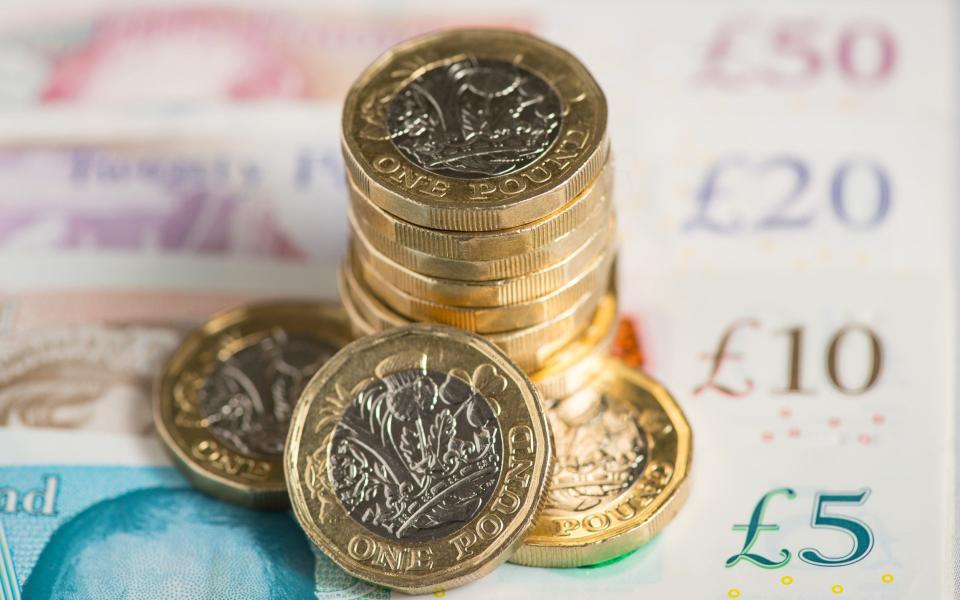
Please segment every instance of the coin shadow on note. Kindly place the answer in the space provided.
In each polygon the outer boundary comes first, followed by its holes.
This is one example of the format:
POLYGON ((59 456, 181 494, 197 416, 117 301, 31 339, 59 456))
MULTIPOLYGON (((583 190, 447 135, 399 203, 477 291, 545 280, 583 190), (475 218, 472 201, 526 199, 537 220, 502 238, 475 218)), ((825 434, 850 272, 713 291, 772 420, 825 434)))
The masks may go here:
POLYGON ((127 493, 95 504, 68 520, 53 533, 24 585, 23 600, 41 599, 108 598, 166 599, 177 598, 293 599, 313 596, 315 560, 307 540, 289 515, 282 513, 262 513, 219 502, 190 489, 148 488, 127 493))

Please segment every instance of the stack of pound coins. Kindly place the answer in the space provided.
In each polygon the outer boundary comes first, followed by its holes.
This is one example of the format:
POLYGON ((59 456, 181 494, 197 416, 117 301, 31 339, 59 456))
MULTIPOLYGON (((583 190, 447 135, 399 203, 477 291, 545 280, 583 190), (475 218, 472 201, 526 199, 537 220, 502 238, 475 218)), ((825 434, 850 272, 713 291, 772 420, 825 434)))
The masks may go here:
POLYGON ((242 307, 217 315, 189 336, 170 360, 155 388, 155 424, 177 464, 198 488, 229 501, 260 508, 291 508, 303 531, 326 556, 353 576, 408 593, 440 593, 483 576, 505 561, 540 567, 571 567, 605 562, 648 543, 679 511, 690 489, 693 432, 667 388, 609 356, 617 317, 615 224, 604 96, 585 68, 566 51, 516 31, 448 31, 414 40, 391 50, 365 71, 346 99, 342 143, 349 176, 351 239, 339 282, 344 307, 288 302, 242 307))
POLYGON ((614 279, 617 245, 605 96, 586 68, 568 52, 532 36, 512 31, 460 30, 421 37, 395 48, 373 63, 350 89, 343 113, 342 146, 350 192, 349 211, 351 239, 339 282, 341 296, 356 335, 367 335, 413 322, 441 323, 478 333, 499 347, 537 383, 546 397, 564 397, 583 386, 606 353, 613 336, 617 307, 614 279))

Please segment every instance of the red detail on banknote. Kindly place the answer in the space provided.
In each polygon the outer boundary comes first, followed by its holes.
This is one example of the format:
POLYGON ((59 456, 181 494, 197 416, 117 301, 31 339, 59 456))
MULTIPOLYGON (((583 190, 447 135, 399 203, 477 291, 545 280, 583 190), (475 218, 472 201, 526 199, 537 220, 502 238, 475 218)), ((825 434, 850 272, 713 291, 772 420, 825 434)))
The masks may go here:
POLYGON ((386 49, 410 37, 443 28, 471 26, 505 26, 517 29, 531 29, 531 18, 509 13, 494 20, 439 14, 393 14, 380 12, 265 12, 226 8, 191 8, 106 12, 84 21, 54 24, 42 33, 45 39, 61 40, 52 56, 48 47, 42 48, 49 70, 41 75, 37 103, 80 103, 110 105, 177 104, 185 102, 242 102, 266 100, 340 99, 357 73, 386 49))
POLYGON ((269 39, 270 30, 243 13, 213 9, 188 9, 174 12, 152 12, 112 15, 97 21, 86 43, 71 53, 57 58, 47 86, 40 96, 43 102, 118 100, 199 100, 215 97, 239 100, 270 98, 296 98, 306 96, 307 84, 299 66, 269 39))
POLYGON ((635 368, 643 367, 646 361, 637 330, 634 319, 628 316, 622 316, 618 324, 613 347, 612 354, 628 365, 635 368))

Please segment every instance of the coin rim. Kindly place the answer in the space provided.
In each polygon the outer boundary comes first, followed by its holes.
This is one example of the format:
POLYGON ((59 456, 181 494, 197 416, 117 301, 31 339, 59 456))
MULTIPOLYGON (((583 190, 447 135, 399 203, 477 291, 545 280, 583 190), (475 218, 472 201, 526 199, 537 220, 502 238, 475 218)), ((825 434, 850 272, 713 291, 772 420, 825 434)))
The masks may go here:
POLYGON ((616 231, 612 217, 604 230, 599 230, 584 243, 562 259, 540 270, 512 277, 483 281, 467 281, 427 275, 408 268, 392 259, 370 244, 362 231, 353 230, 350 242, 352 250, 360 262, 386 279, 395 287, 411 295, 442 304, 465 307, 490 307, 527 302, 550 294, 563 286, 588 266, 596 256, 606 252, 616 245, 616 231))
MULTIPOLYGON (((611 285, 611 289, 598 303, 592 321, 581 334, 547 359, 542 367, 529 375, 545 399, 550 400, 565 397, 585 387, 602 369, 604 360, 608 355, 616 333, 618 301, 615 291, 611 285)), ((377 330, 364 319, 353 305, 353 300, 341 270, 338 274, 338 287, 344 307, 350 319, 353 332, 359 337, 376 334, 377 330)))
POLYGON ((189 445, 183 447, 177 440, 183 438, 182 427, 174 421, 172 387, 176 382, 184 365, 194 358, 197 352, 211 336, 220 335, 250 319, 269 319, 272 314, 302 313, 302 319, 314 318, 319 326, 314 329, 304 327, 296 332, 308 332, 339 349, 356 338, 350 328, 349 317, 339 304, 328 301, 263 301, 228 308, 217 312, 206 321, 189 332, 167 360, 154 381, 152 395, 154 426, 166 451, 180 471, 195 487, 212 496, 249 508, 278 510, 288 508, 289 504, 282 466, 282 455, 270 458, 240 452, 224 446, 223 442, 206 428, 196 428, 196 432, 205 431, 217 445, 238 456, 270 465, 270 478, 259 482, 240 479, 212 470, 190 456, 189 445))
MULTIPOLYGON (((478 334, 496 345, 529 373, 541 369, 561 347, 576 339, 592 321, 595 309, 605 294, 598 290, 613 287, 612 281, 600 288, 589 290, 553 319, 542 321, 528 327, 502 332, 478 334), (552 349, 544 353, 544 339, 549 341, 552 349), (546 335, 543 331, 549 331, 551 335, 546 335), (558 330, 567 332, 558 334, 558 330)), ((359 280, 349 264, 343 264, 339 270, 340 285, 348 291, 343 297, 344 305, 350 300, 362 316, 361 324, 371 327, 373 331, 382 331, 416 322, 407 319, 387 306, 368 289, 364 281, 359 280), (379 323, 370 323, 367 317, 371 311, 378 314, 373 315, 379 323)), ((437 323, 434 321, 419 321, 426 323, 437 323)))
POLYGON ((529 376, 539 388, 545 399, 550 400, 561 398, 572 394, 586 386, 602 369, 604 360, 607 356, 613 343, 617 326, 618 298, 612 287, 607 294, 602 297, 596 308, 590 324, 579 336, 552 355, 541 368, 529 376))
MULTIPOLYGON (((668 390, 658 381, 644 372, 632 368, 613 358, 607 358, 604 367, 606 377, 624 378, 647 391, 663 409, 677 435, 677 454, 671 479, 654 501, 644 508, 632 519, 615 528, 570 540, 549 536, 529 535, 522 546, 511 558, 510 562, 529 566, 552 567, 574 567, 600 563, 640 547, 663 529, 681 509, 689 494, 691 483, 690 474, 693 456, 693 434, 685 414, 668 390)), ((632 487, 608 502, 613 505, 617 500, 633 493, 632 487)))
POLYGON ((363 195, 348 175, 349 206, 364 231, 375 231, 377 235, 390 243, 418 252, 452 260, 473 261, 485 261, 503 259, 522 253, 531 252, 547 247, 573 230, 596 221, 596 214, 613 210, 613 165, 608 163, 597 177, 575 198, 557 210, 532 222, 514 227, 492 231, 468 232, 433 229, 407 222, 382 209, 363 195))
POLYGON ((463 281, 487 281, 515 277, 545 269, 581 247, 598 231, 616 226, 616 214, 612 209, 606 217, 596 217, 597 221, 582 226, 557 239, 550 245, 528 253, 484 261, 467 261, 438 257, 394 244, 374 231, 363 231, 348 203, 347 214, 350 229, 354 234, 362 233, 373 247, 395 262, 411 270, 430 276, 463 281))
POLYGON ((554 319, 568 310, 580 298, 596 289, 605 290, 612 273, 618 249, 615 244, 591 259, 584 269, 573 277, 562 287, 554 290, 546 295, 523 302, 490 307, 462 307, 435 302, 403 291, 365 265, 361 264, 352 247, 348 247, 347 260, 353 270, 354 276, 364 284, 380 302, 404 318, 415 321, 437 322, 484 334, 494 334, 535 326, 540 323, 554 319))
MULTIPOLYGON (((505 354, 488 341, 475 334, 443 325, 416 323, 359 339, 345 347, 321 368, 308 384, 294 409, 284 453, 284 471, 290 492, 294 515, 308 537, 335 563, 349 573, 364 580, 412 594, 451 589, 485 575, 504 562, 523 541, 542 508, 550 478, 553 457, 552 436, 539 391, 520 368, 505 354), (526 515, 510 518, 515 523, 509 532, 503 532, 471 560, 456 562, 422 575, 390 575, 352 560, 345 550, 332 544, 306 507, 300 472, 297 465, 305 423, 313 402, 322 401, 317 394, 353 358, 373 346, 407 336, 415 339, 417 335, 443 337, 455 344, 465 344, 475 349, 518 387, 527 407, 528 423, 538 442, 534 451, 534 470, 540 464, 539 472, 532 473, 530 488, 532 495, 523 502, 529 507, 526 515)), ((381 537, 354 521, 336 497, 334 504, 344 515, 343 523, 368 536, 381 537)), ((496 490, 504 489, 507 466, 505 462, 499 475, 496 490)), ((478 517, 479 513, 460 529, 439 539, 446 539, 468 528, 478 517)))

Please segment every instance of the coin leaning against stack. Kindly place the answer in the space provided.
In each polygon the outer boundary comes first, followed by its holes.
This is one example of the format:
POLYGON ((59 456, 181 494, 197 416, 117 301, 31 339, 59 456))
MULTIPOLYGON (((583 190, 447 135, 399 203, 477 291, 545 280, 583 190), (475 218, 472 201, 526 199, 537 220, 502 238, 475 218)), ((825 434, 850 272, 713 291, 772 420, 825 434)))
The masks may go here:
POLYGON ((503 350, 550 396, 564 396, 585 383, 591 365, 608 347, 615 323, 616 295, 611 286, 617 248, 605 96, 588 71, 570 53, 534 37, 507 31, 468 30, 423 37, 393 49, 368 68, 349 92, 343 112, 342 145, 349 186, 350 246, 340 274, 340 293, 357 335, 367 335, 411 322, 438 322, 481 334, 503 350))

